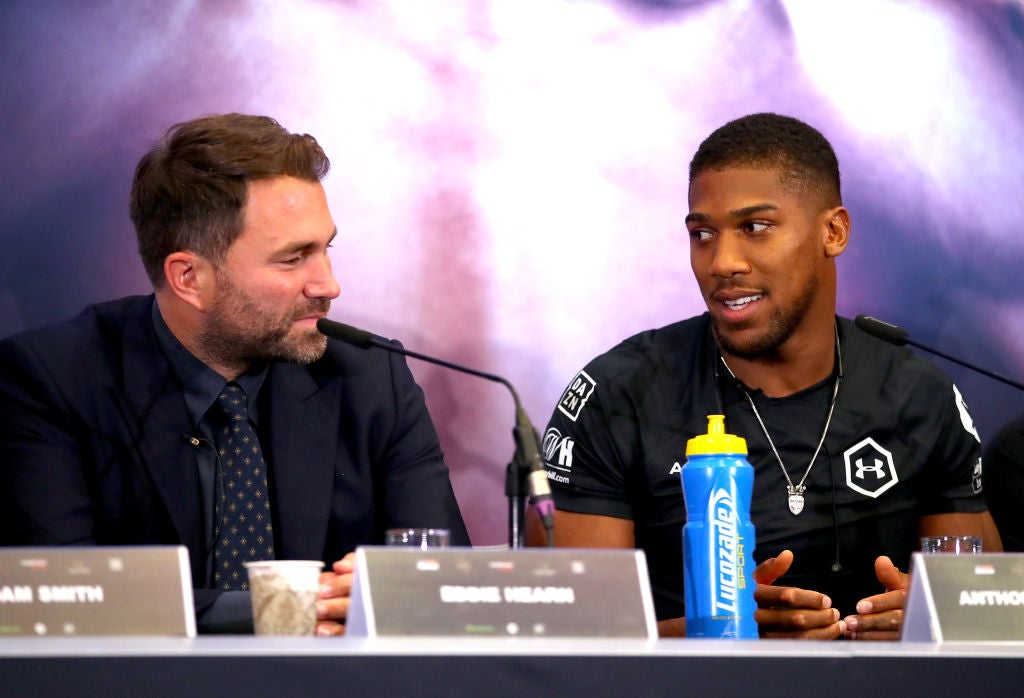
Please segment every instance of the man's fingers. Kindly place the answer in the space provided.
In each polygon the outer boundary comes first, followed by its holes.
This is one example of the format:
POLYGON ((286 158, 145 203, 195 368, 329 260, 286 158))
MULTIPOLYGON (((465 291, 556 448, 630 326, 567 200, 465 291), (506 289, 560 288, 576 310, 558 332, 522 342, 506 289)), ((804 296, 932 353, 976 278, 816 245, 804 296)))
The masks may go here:
POLYGON ((753 576, 757 584, 753 595, 758 607, 754 615, 762 638, 818 639, 823 640, 836 639, 844 633, 845 625, 838 610, 831 608, 831 598, 819 592, 785 586, 775 586, 774 582, 788 571, 793 561, 792 551, 784 550, 778 556, 764 560, 754 571, 753 576))
POLYGON ((873 640, 894 641, 899 639, 903 621, 903 610, 896 610, 883 613, 850 616, 845 619, 846 628, 844 634, 847 639, 869 641, 873 640))
POLYGON ((340 596, 349 596, 354 582, 354 574, 343 574, 336 577, 333 584, 335 595, 340 596))
POLYGON ((785 587, 759 584, 755 589, 754 598, 759 607, 766 608, 775 608, 792 609, 796 608, 809 609, 827 609, 831 607, 831 598, 819 592, 791 587, 785 587))
POLYGON ((864 616, 868 614, 878 614, 903 609, 905 605, 906 598, 908 593, 906 589, 895 589, 897 590, 887 592, 866 598, 858 602, 856 608, 857 614, 864 616))
POLYGON ((898 641, 900 638, 900 631, 878 631, 856 632, 847 631, 843 634, 847 639, 861 641, 898 641))
POLYGON ((884 593, 868 597, 859 601, 856 608, 857 614, 845 618, 846 629, 843 636, 855 640, 899 640, 903 619, 903 610, 906 600, 910 576, 900 571, 887 556, 879 556, 875 562, 875 572, 878 579, 888 591, 884 593))
POLYGON ((332 568, 333 572, 337 574, 348 574, 354 572, 356 556, 355 552, 351 552, 346 555, 340 560, 333 563, 332 568))
POLYGON ((758 609, 755 613, 755 619, 763 637, 767 637, 767 633, 785 632, 791 635, 795 632, 802 634, 806 632, 838 625, 840 621, 840 612, 836 609, 827 608, 818 610, 806 609, 758 609))
POLYGON ((769 585, 774 583, 776 579, 785 574, 788 570, 793 560, 793 553, 788 550, 784 550, 777 556, 766 560, 756 567, 753 573, 754 580, 759 584, 769 585))
POLYGON ((350 573, 346 574, 336 574, 329 572, 321 574, 319 580, 319 594, 321 599, 327 599, 337 597, 346 597, 350 595, 354 580, 354 575, 350 573))
POLYGON ((336 636, 345 634, 346 627, 344 624, 333 621, 318 621, 317 623, 315 632, 317 636, 336 636))
POLYGON ((827 626, 799 632, 765 629, 760 630, 760 637, 767 639, 795 639, 818 640, 835 640, 844 634, 843 623, 841 621, 827 626))
POLYGON ((346 619, 350 603, 350 598, 346 597, 337 597, 339 598, 322 599, 318 600, 316 604, 316 612, 318 620, 331 620, 340 621, 346 619))
POLYGON ((903 613, 901 609, 867 615, 855 615, 849 616, 845 619, 848 636, 856 635, 858 639, 862 639, 864 634, 875 632, 893 632, 898 634, 902 626, 903 613))
POLYGON ((876 576, 888 592, 899 589, 906 589, 909 585, 909 575, 902 572, 897 568, 887 556, 880 556, 876 560, 874 564, 876 576))

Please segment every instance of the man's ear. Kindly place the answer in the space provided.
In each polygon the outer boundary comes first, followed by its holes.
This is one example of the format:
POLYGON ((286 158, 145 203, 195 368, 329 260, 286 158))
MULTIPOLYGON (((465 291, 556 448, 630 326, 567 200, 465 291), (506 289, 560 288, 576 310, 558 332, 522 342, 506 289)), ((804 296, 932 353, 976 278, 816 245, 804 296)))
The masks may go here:
POLYGON ((840 206, 829 210, 825 212, 824 249, 826 257, 833 258, 839 256, 846 249, 849 239, 851 224, 849 213, 845 208, 840 206))
POLYGON ((211 304, 216 287, 214 270, 208 259, 188 250, 174 252, 165 258, 163 269, 167 288, 180 300, 200 312, 205 312, 211 304))

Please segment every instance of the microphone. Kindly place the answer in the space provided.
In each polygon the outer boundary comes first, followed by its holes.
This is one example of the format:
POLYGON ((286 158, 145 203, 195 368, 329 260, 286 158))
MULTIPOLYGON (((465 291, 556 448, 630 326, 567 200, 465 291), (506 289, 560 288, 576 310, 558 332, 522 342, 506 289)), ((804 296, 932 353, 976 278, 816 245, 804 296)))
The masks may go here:
POLYGON ((1023 391, 1024 385, 1018 382, 930 347, 910 339, 908 330, 864 314, 855 317, 856 326, 871 335, 897 346, 902 346, 908 344, 919 348, 1023 391))
MULTIPOLYGON (((362 349, 376 347, 503 384, 510 392, 515 403, 516 425, 513 430, 518 461, 529 468, 528 482, 530 495, 529 503, 535 507, 548 534, 548 542, 552 545, 555 506, 541 456, 540 441, 537 433, 521 403, 518 393, 508 380, 499 376, 406 349, 364 330, 325 318, 317 320, 317 329, 325 335, 362 349)), ((518 534, 514 532, 511 545, 516 548, 518 541, 518 534)))

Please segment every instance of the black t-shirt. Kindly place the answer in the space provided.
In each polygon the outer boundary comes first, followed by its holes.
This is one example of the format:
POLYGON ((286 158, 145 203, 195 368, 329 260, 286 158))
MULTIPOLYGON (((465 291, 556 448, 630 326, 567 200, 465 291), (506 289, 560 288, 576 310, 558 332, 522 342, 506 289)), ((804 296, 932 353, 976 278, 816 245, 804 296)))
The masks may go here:
MULTIPOLYGON (((888 555, 904 572, 918 543, 916 522, 926 514, 982 511, 980 443, 967 409, 954 385, 938 368, 916 355, 866 335, 845 318, 837 319, 844 373, 827 438, 805 482, 805 508, 798 517, 789 512, 786 481, 742 390, 720 365, 707 314, 634 336, 591 362, 572 380, 555 409, 543 441, 548 476, 559 510, 632 519, 637 547, 645 551, 658 619, 684 616, 681 538, 686 514, 679 477, 688 438, 707 432, 707 414, 726 414, 726 432, 745 437, 755 474, 751 516, 756 532, 755 559, 758 563, 789 548, 796 555, 789 573, 775 583, 827 593, 843 615, 854 613, 856 601, 882 591, 872 566, 877 555, 888 555)), ((799 482, 820 439, 833 391, 833 377, 788 397, 775 399, 753 391, 753 398, 794 484, 799 482)))

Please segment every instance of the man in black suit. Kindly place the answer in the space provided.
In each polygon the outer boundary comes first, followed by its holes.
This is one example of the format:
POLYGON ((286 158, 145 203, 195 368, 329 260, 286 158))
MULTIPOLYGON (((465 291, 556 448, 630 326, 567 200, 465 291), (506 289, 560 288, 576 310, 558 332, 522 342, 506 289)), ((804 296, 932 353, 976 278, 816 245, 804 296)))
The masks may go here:
POLYGON ((469 543, 436 435, 420 391, 402 358, 391 352, 358 350, 327 339, 315 327, 339 292, 327 253, 336 232, 321 182, 330 164, 313 137, 289 133, 269 117, 227 114, 176 124, 138 165, 132 189, 131 216, 138 235, 140 254, 156 293, 91 306, 70 321, 3 340, 0 351, 0 545, 110 545, 183 544, 189 549, 199 628, 204 631, 244 631, 252 626, 246 579, 239 562, 246 559, 321 559, 325 563, 318 609, 318 634, 343 633, 356 545, 380 543, 388 526, 425 526, 450 528, 454 545, 469 543))

